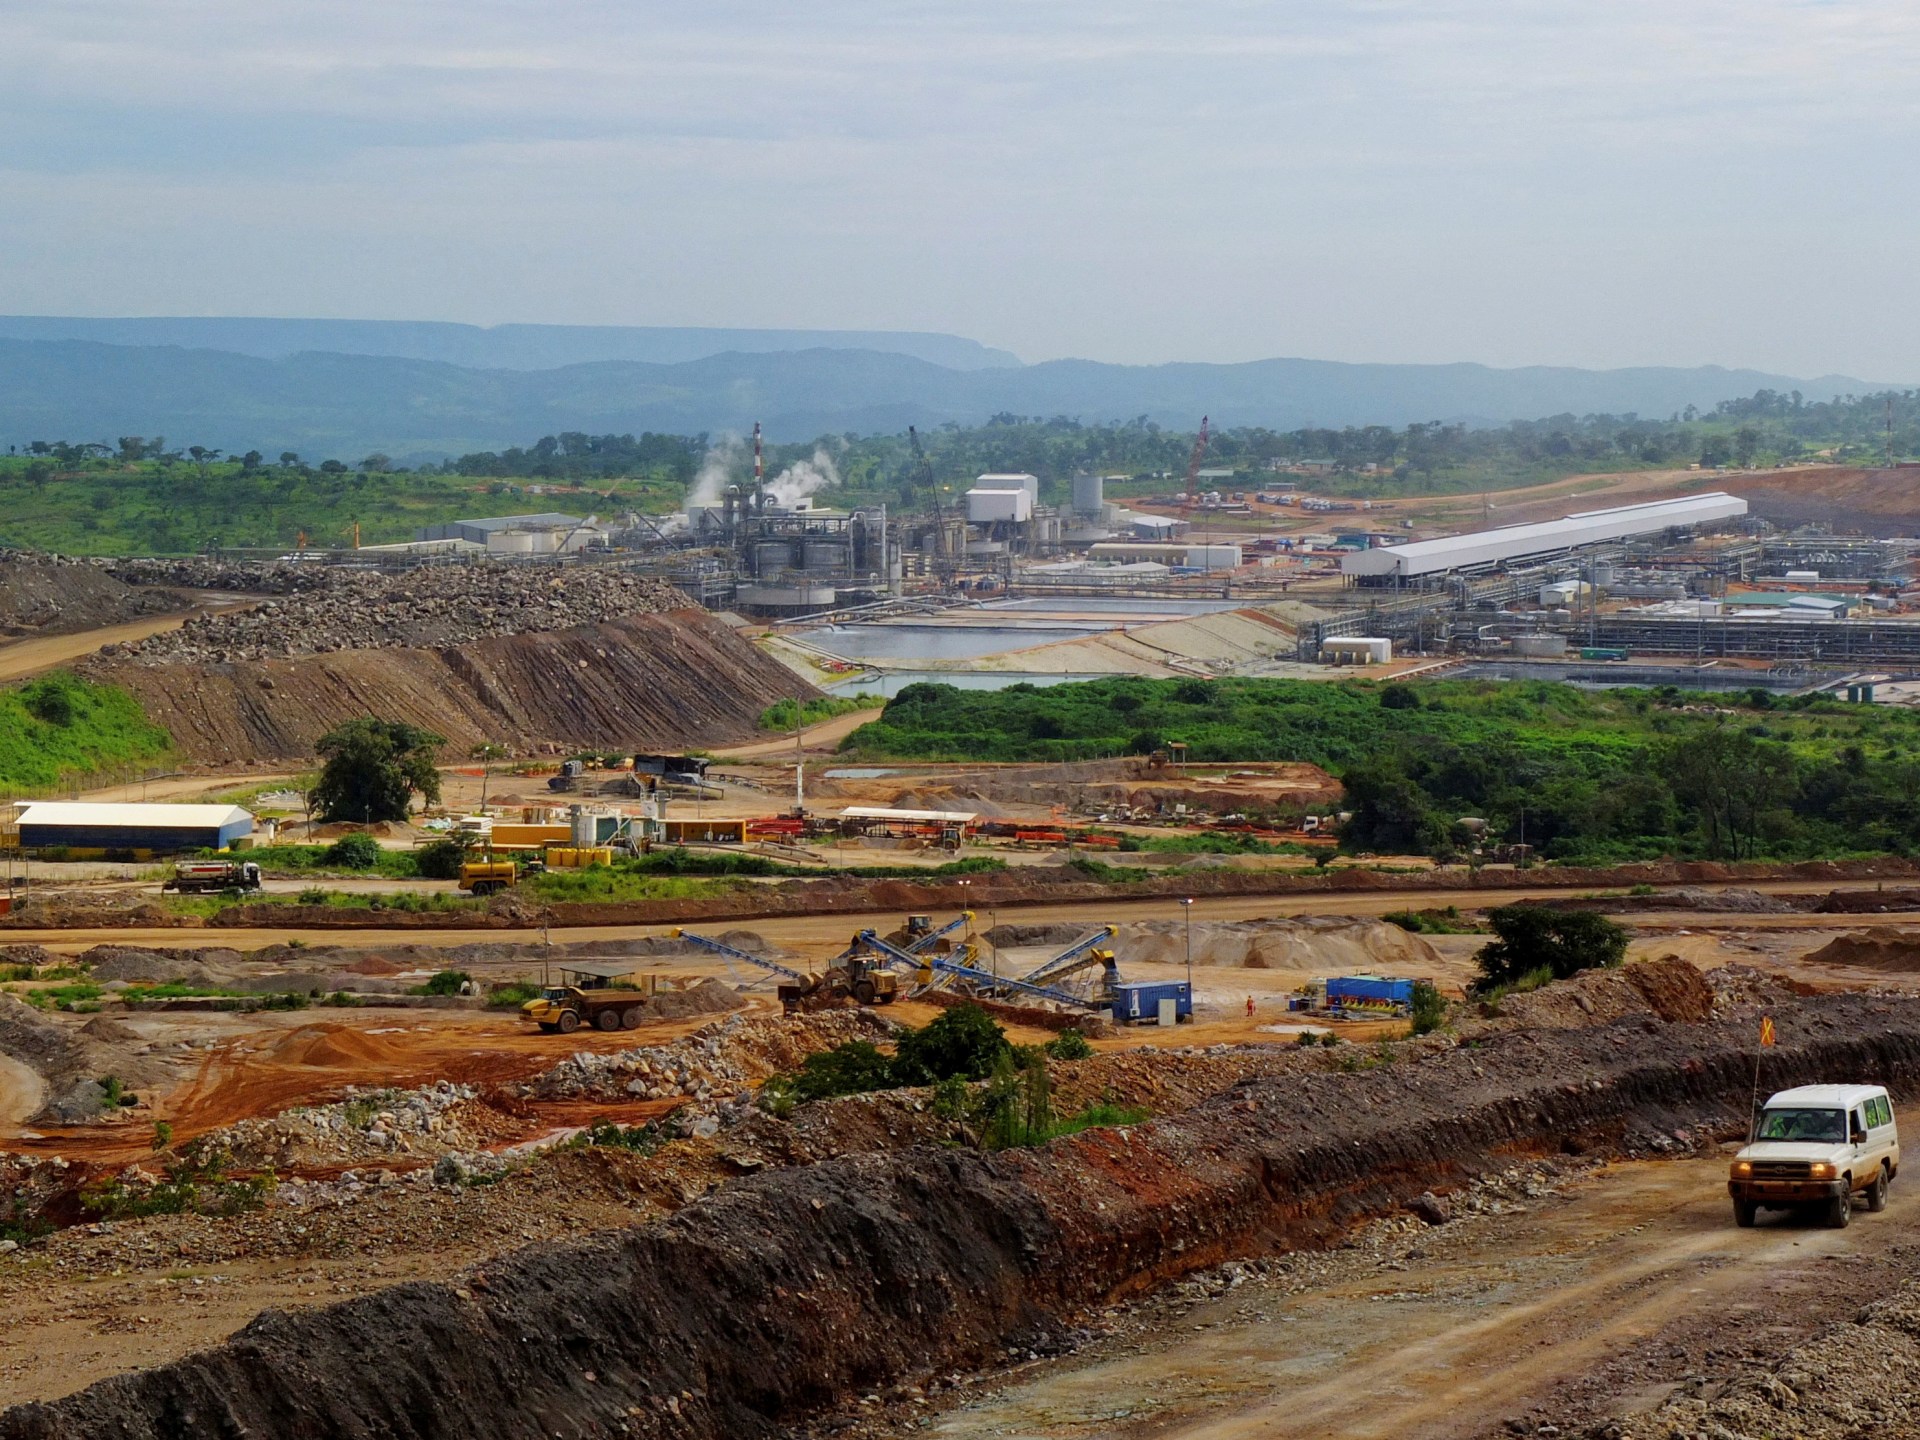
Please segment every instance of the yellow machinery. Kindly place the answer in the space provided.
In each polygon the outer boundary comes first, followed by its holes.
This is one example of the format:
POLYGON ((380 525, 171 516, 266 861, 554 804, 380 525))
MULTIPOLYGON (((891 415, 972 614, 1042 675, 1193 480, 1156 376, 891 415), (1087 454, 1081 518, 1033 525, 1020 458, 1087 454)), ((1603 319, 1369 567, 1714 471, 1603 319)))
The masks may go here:
POLYGON ((560 967, 561 984, 547 986, 540 997, 523 1004, 521 1016, 547 1033, 571 1034, 585 1024, 604 1031, 636 1028, 642 1021, 653 986, 637 982, 630 965, 575 963, 560 967))
POLYGON ((518 869, 512 860, 463 861, 459 871, 458 888, 477 896, 487 896, 512 887, 517 883, 518 869))

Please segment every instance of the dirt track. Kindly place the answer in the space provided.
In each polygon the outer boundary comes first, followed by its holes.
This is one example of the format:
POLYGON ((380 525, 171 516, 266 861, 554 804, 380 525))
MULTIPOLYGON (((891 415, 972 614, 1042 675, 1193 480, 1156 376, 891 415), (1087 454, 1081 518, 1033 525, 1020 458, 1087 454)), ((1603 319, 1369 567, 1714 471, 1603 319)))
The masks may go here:
MULTIPOLYGON (((1169 1320, 1119 1353, 1114 1345, 1042 1370, 945 1417, 933 1433, 958 1440, 1013 1434, 1040 1440, 1092 1434, 1214 1440, 1422 1437, 1457 1440, 1489 1434, 1607 1359, 1640 1381, 1611 1399, 1586 1399, 1604 1413, 1649 1405, 1686 1379, 1693 1356, 1651 1355, 1654 1379, 1621 1362, 1672 1327, 1758 1320, 1764 1329, 1805 1332, 1830 1317, 1817 1300, 1785 1315, 1776 1307, 1783 1293, 1808 1282, 1832 1297, 1830 1262, 1920 1238, 1920 1186, 1896 1186, 1885 1214, 1858 1216, 1852 1229, 1834 1232, 1770 1213, 1754 1231, 1736 1230, 1727 1211, 1724 1155, 1711 1153, 1690 1160, 1621 1162, 1531 1201, 1525 1215, 1475 1217, 1406 1239, 1382 1257, 1365 1254, 1299 1294, 1259 1282, 1169 1320)), ((1837 1297, 1849 1314, 1860 1297, 1857 1290, 1837 1297)), ((1903 1124, 1920 1126, 1920 1112, 1903 1111, 1903 1124)))

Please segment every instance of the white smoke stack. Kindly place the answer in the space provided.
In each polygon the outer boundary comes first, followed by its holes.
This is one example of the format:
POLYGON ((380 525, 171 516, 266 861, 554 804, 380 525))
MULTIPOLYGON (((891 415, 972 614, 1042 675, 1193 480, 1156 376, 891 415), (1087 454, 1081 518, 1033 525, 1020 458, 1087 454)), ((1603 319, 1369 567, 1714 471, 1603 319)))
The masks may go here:
POLYGON ((816 448, 811 460, 798 461, 784 470, 765 486, 766 492, 772 502, 792 509, 802 500, 825 488, 840 485, 840 478, 834 461, 824 448, 816 448))
POLYGON ((736 471, 745 461, 745 446, 740 436, 728 432, 712 442, 696 474, 687 502, 687 509, 718 508, 728 484, 733 483, 736 471))

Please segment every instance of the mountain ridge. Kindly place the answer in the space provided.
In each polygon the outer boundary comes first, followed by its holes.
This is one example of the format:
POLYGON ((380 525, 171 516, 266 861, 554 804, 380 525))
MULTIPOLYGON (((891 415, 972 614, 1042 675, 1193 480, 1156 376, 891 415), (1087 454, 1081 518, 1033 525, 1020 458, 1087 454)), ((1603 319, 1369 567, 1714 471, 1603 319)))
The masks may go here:
POLYGON ((896 432, 909 424, 978 423, 998 413, 1071 417, 1091 423, 1145 416, 1170 428, 1191 429, 1204 412, 1219 426, 1262 425, 1277 429, 1439 421, 1494 425, 1564 414, 1635 413, 1654 418, 1767 389, 1802 391, 1810 401, 1886 388, 1842 375, 1805 379, 1727 367, 1641 367, 1607 372, 1536 366, 1503 371, 1469 362, 1420 366, 1282 359, 1226 364, 1190 362, 1138 367, 1066 359, 1025 366, 957 370, 899 353, 834 348, 718 354, 670 364, 601 360, 539 370, 481 369, 415 358, 307 351, 275 360, 220 350, 0 338, 0 441, 112 439, 121 434, 165 435, 180 443, 350 459, 377 450, 406 460, 504 448, 563 431, 699 434, 748 430, 757 419, 775 441, 805 441, 826 433, 896 432))

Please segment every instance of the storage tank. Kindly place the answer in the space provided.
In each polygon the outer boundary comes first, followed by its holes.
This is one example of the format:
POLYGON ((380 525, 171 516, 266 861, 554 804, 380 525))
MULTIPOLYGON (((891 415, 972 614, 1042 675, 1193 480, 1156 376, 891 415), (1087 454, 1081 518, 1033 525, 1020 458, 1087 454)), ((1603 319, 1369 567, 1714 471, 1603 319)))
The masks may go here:
POLYGON ((1104 509, 1104 477, 1098 474, 1075 475, 1072 485, 1072 507, 1077 514, 1088 516, 1098 516, 1104 509))
POLYGON ((781 542, 760 542, 754 547, 755 573, 762 576, 780 573, 791 567, 793 547, 781 542))
POLYGON ((848 568, 847 546, 839 541, 809 540, 803 544, 804 568, 810 571, 839 571, 848 568))
POLYGON ((1565 637, 1557 634, 1516 635, 1512 641, 1512 653, 1517 656, 1540 658, 1563 656, 1567 650, 1567 641, 1565 637))

